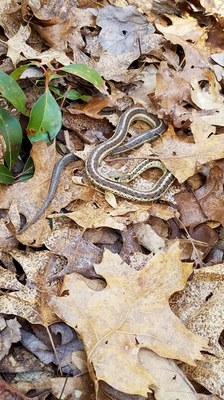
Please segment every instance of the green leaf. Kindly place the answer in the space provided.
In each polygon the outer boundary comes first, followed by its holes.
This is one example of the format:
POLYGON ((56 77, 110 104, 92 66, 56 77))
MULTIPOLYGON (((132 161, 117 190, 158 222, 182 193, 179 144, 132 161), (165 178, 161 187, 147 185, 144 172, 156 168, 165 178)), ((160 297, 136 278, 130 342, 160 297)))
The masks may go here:
POLYGON ((70 90, 66 93, 61 96, 70 100, 79 100, 79 99, 83 101, 88 102, 89 100, 89 96, 83 95, 82 95, 77 91, 73 89, 70 90))
POLYGON ((73 89, 72 89, 67 92, 63 94, 61 94, 60 90, 56 88, 53 86, 49 86, 49 89, 58 96, 60 96, 57 98, 64 98, 75 101, 76 100, 81 100, 88 103, 90 96, 84 95, 82 95, 77 91, 73 89))
POLYGON ((22 114, 27 115, 28 115, 28 110, 26 109, 26 105, 27 99, 23 91, 14 79, 10 76, 6 74, 2 71, 0 71, 0 92, 4 98, 5 97, 10 103, 12 103, 14 107, 18 109, 22 114))
POLYGON ((2 135, 6 144, 6 151, 4 157, 8 168, 11 170, 18 156, 20 150, 22 139, 22 130, 19 122, 15 116, 11 115, 10 115, 8 111, 4 109, 0 109, 0 132, 2 135))
POLYGON ((103 89, 104 81, 102 78, 95 69, 91 68, 84 64, 70 64, 70 65, 62 67, 58 70, 62 70, 80 77, 85 80, 91 83, 98 89, 103 89))
POLYGON ((0 183, 2 183, 6 185, 9 185, 13 183, 14 182, 14 178, 12 174, 8 169, 8 168, 3 165, 4 164, 0 164, 0 183))
POLYGON ((43 141, 49 142, 49 141, 53 140, 60 130, 62 125, 62 116, 60 108, 51 93, 49 89, 47 89, 44 94, 40 97, 34 105, 31 111, 29 123, 27 128, 27 132, 29 136, 31 143, 43 141))
POLYGON ((62 97, 60 90, 58 89, 53 86, 49 85, 49 89, 54 93, 61 97, 62 97))
POLYGON ((33 64, 31 63, 27 63, 29 64, 22 65, 15 69, 10 75, 14 80, 18 80, 24 71, 31 65, 33 64))
POLYGON ((14 80, 18 80, 24 71, 31 66, 36 66, 38 70, 42 71, 41 76, 43 75, 43 70, 40 69, 41 63, 37 61, 32 61, 32 62, 22 65, 15 69, 10 75, 14 80))
POLYGON ((33 177, 34 171, 34 165, 32 157, 29 156, 24 166, 23 170, 19 175, 19 176, 15 178, 16 182, 20 182, 25 181, 33 177))
POLYGON ((49 81, 54 80, 52 79, 57 79, 62 78, 62 76, 58 74, 55 73, 50 76, 49 81))

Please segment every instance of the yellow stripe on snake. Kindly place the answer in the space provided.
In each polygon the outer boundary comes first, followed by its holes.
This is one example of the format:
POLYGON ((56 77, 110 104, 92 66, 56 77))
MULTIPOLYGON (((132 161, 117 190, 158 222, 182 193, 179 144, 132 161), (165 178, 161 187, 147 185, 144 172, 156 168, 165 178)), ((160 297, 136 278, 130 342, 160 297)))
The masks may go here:
POLYGON ((145 160, 135 167, 126 177, 120 178, 118 177, 114 179, 106 177, 99 172, 99 167, 103 159, 108 155, 117 155, 138 147, 144 143, 153 141, 164 132, 166 127, 163 121, 153 115, 148 113, 143 107, 132 107, 122 114, 115 131, 112 137, 92 150, 86 162, 86 172, 93 184, 105 190, 132 201, 149 202, 159 199, 168 189, 175 179, 175 177, 169 172, 161 161, 151 160, 145 160), (124 182, 128 182, 134 179, 144 171, 153 168, 160 168, 163 172, 162 177, 148 190, 138 190, 124 184, 124 182), (142 134, 124 144, 123 143, 127 135, 129 127, 135 120, 140 120, 145 122, 152 128, 142 134))

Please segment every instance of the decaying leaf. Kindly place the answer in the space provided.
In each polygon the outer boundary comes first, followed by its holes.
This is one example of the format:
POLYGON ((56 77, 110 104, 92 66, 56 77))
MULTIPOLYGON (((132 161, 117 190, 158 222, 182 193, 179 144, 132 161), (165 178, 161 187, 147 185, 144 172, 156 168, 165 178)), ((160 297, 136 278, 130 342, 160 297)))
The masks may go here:
POLYGON ((63 393, 62 400, 67 398, 71 396, 74 396, 82 399, 85 400, 91 399, 92 396, 94 399, 94 389, 89 377, 86 373, 82 376, 66 377, 67 378, 62 377, 58 377, 51 379, 50 383, 52 388, 52 392, 58 399, 61 395, 61 393, 63 393))
POLYGON ((224 381, 223 377, 224 359, 224 354, 222 342, 224 312, 223 314, 224 294, 224 268, 222 264, 212 266, 208 266, 195 271, 193 279, 188 286, 183 292, 175 294, 172 298, 172 308, 175 312, 184 321, 186 326, 194 332, 209 339, 209 346, 208 351, 205 355, 205 359, 197 362, 196 369, 189 366, 183 365, 182 369, 190 378, 195 380, 212 392, 223 398, 223 389, 224 381))
POLYGON ((157 234, 150 225, 141 223, 137 224, 135 224, 134 230, 137 237, 141 245, 142 245, 147 249, 153 252, 153 253, 157 253, 159 251, 164 249, 165 247, 165 243, 164 239, 157 234))
POLYGON ((100 115, 101 110, 105 107, 112 107, 115 103, 116 98, 114 98, 114 99, 110 96, 101 99, 95 98, 91 99, 86 105, 79 104, 81 105, 76 105, 75 108, 68 108, 68 111, 72 114, 78 114, 80 113, 96 119, 102 119, 105 117, 102 115, 100 115))
MULTIPOLYGON (((182 39, 186 41, 195 42, 199 40, 202 35, 205 35, 204 39, 205 39, 206 35, 205 33, 207 29, 201 27, 196 19, 190 17, 190 16, 186 17, 182 17, 175 15, 170 14, 168 18, 169 18, 172 23, 172 24, 165 26, 160 24, 156 24, 157 29, 163 33, 164 35, 169 34, 173 35, 182 39)), ((168 39, 172 41, 169 36, 168 39)))
POLYGON ((86 368, 85 361, 85 357, 83 351, 83 347, 76 334, 72 329, 64 324, 52 324, 49 329, 50 334, 55 344, 55 349, 52 348, 52 344, 49 339, 49 336, 45 328, 40 326, 34 327, 34 333, 31 333, 24 330, 21 331, 21 341, 25 348, 35 355, 41 362, 47 365, 53 362, 56 365, 65 373, 68 371, 74 375, 85 372, 86 368), (83 365, 79 361, 78 356, 75 357, 76 354, 83 357, 83 365), (57 334, 61 338, 57 341, 57 334))
POLYGON ((124 8, 115 7, 111 5, 105 7, 100 9, 97 18, 97 25, 101 27, 101 29, 98 40, 104 51, 99 51, 99 45, 94 47, 92 44, 92 40, 87 41, 87 50, 90 51, 92 56, 100 55, 100 58, 95 65, 97 69, 101 72, 106 79, 114 79, 115 81, 123 79, 127 80, 128 76, 127 71, 128 66, 143 52, 147 53, 158 48, 158 47, 161 42, 161 36, 154 33, 154 29, 152 25, 148 23, 146 18, 132 6, 128 6, 124 8))
POLYGON ((74 211, 64 214, 59 214, 59 216, 65 216, 70 218, 77 223, 77 224, 85 229, 89 228, 110 227, 114 229, 124 230, 127 224, 147 221, 150 215, 159 216, 163 219, 166 220, 173 217, 177 214, 176 210, 171 207, 164 207, 163 205, 155 204, 146 204, 132 203, 125 200, 120 200, 117 206, 114 210, 111 205, 107 204, 105 201, 104 195, 94 193, 94 200, 75 206, 74 211))
POLYGON ((7 37, 11 37, 19 28, 21 21, 18 14, 19 9, 20 11, 20 6, 16 0, 3 0, 2 2, 1 0, 0 11, 0 25, 2 26, 7 37))
MULTIPOLYGON (((9 400, 7 399, 14 400, 28 400, 29 398, 25 396, 18 390, 11 385, 7 384, 4 380, 1 380, 0 383, 0 392, 1 400, 9 400)), ((32 400, 38 400, 37 396, 36 396, 32 398, 34 399, 32 400)))
MULTIPOLYGON (((56 321, 55 316, 48 304, 48 297, 57 292, 58 284, 53 281, 54 275, 63 265, 63 261, 60 257, 50 253, 51 252, 31 253, 27 254, 21 251, 12 251, 11 255, 17 262, 21 264, 26 274, 26 285, 22 285, 18 283, 17 287, 13 284, 11 293, 5 293, 0 296, 0 304, 1 312, 5 314, 12 314, 26 319, 32 323, 45 325, 56 321)), ((0 276, 0 285, 3 289, 10 287, 6 283, 5 287, 5 278, 4 274, 0 276)), ((16 279, 16 274, 14 274, 14 282, 16 279)))
POLYGON ((191 97, 194 103, 202 110, 201 115, 202 120, 208 123, 213 125, 224 126, 223 118, 224 114, 224 108, 223 97, 221 93, 221 86, 217 81, 213 73, 209 72, 205 76, 208 80, 208 84, 204 88, 200 88, 198 80, 194 78, 191 81, 191 87, 192 85, 191 93, 191 97))
POLYGON ((18 342, 21 338, 21 334, 20 330, 21 326, 16 319, 17 318, 5 320, 3 317, 0 317, 0 349, 1 347, 0 356, 0 360, 1 360, 8 354, 12 344, 18 342))
MULTIPOLYGON (((180 30, 174 29, 174 32, 172 32, 172 27, 164 27, 160 25, 157 25, 158 29, 164 34, 165 38, 171 42, 176 45, 180 45, 183 49, 185 54, 185 62, 183 68, 177 72, 177 75, 182 78, 187 82, 189 82, 193 79, 197 79, 198 81, 202 79, 207 75, 205 75, 209 70, 209 66, 206 55, 205 48, 203 47, 196 46, 190 43, 182 38, 183 29, 180 30)), ((203 29, 201 29, 201 37, 205 33, 203 29)), ((193 32, 192 36, 191 40, 193 40, 193 32)))
POLYGON ((76 329, 83 342, 87 354, 88 368, 96 386, 98 381, 104 381, 116 389, 126 393, 146 396, 150 386, 156 387, 159 383, 139 364, 139 352, 141 348, 150 349, 162 357, 175 358, 195 366, 195 360, 202 358, 200 351, 206 347, 206 340, 192 334, 171 311, 168 304, 168 300, 171 294, 183 288, 192 269, 191 264, 181 262, 178 244, 176 243, 166 252, 157 253, 145 266, 140 272, 130 268, 126 263, 122 262, 119 256, 105 250, 102 262, 95 266, 96 272, 106 280, 107 287, 97 292, 91 288, 91 282, 77 274, 73 274, 65 278, 62 290, 62 297, 54 297, 51 302, 51 306, 61 318, 76 329), (119 370, 119 381, 117 379, 119 370))
POLYGON ((65 266, 62 271, 54 275, 58 278, 66 274, 74 272, 78 272, 87 277, 95 277, 96 275, 95 271, 93 267, 94 263, 99 262, 102 256, 102 250, 90 242, 83 239, 83 233, 78 229, 72 229, 66 228, 55 229, 49 237, 45 240, 45 245, 50 251, 63 257, 67 259, 67 262, 65 266))
POLYGON ((38 52, 35 51, 31 46, 27 45, 27 43, 26 42, 30 35, 31 31, 30 27, 28 25, 26 26, 21 25, 17 33, 7 41, 8 49, 7 56, 11 58, 12 62, 15 67, 19 61, 26 59, 34 59, 38 57, 38 52))
POLYGON ((147 109, 150 109, 151 103, 149 96, 150 94, 154 94, 157 84, 157 73, 158 73, 157 69, 154 65, 150 65, 145 67, 143 71, 140 71, 140 72, 136 78, 133 78, 133 82, 135 87, 131 90, 131 96, 135 104, 140 103, 141 105, 147 109))
POLYGON ((214 134, 215 128, 196 115, 195 118, 191 126, 194 142, 192 142, 192 138, 187 137, 183 140, 180 140, 175 134, 172 127, 170 127, 167 133, 163 137, 163 147, 162 151, 157 150, 157 147, 155 146, 156 151, 161 154, 161 159, 170 171, 175 175, 179 182, 182 182, 191 176, 204 164, 214 160, 222 159, 224 156, 224 134, 216 135, 214 134))
POLYGON ((204 7, 207 13, 213 13, 218 15, 221 17, 223 17, 224 15, 224 5, 221 4, 223 3, 218 0, 200 0, 201 5, 204 7))
POLYGON ((223 375, 224 365, 224 360, 216 357, 212 355, 207 354, 204 361, 198 361, 195 369, 188 365, 183 365, 181 368, 183 373, 187 375, 189 379, 193 380, 198 382, 205 387, 208 391, 218 395, 222 399, 224 398, 223 391, 224 379, 223 375))
POLYGON ((221 168, 217 165, 210 171, 205 184, 195 191, 194 195, 188 192, 184 192, 176 194, 175 196, 181 216, 183 222, 185 226, 194 226, 209 220, 217 221, 224 225, 224 214, 223 209, 224 205, 223 180, 223 172, 221 168))

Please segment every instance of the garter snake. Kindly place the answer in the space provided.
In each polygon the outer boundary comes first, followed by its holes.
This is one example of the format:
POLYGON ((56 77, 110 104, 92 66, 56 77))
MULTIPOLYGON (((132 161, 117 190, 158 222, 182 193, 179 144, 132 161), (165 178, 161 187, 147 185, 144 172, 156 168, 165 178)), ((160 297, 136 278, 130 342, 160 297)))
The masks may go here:
POLYGON ((20 230, 16 233, 20 234, 22 233, 32 225, 40 218, 47 208, 53 199, 55 195, 60 177, 62 171, 68 163, 75 161, 80 159, 72 153, 67 153, 69 154, 64 155, 55 165, 52 173, 51 180, 47 196, 43 202, 41 206, 31 220, 26 223, 21 230, 20 230))
POLYGON ((112 137, 92 150, 86 162, 86 172, 93 184, 105 190, 132 201, 149 202, 159 199, 163 195, 173 182, 175 178, 160 161, 145 160, 132 170, 128 179, 122 180, 127 182, 134 179, 145 170, 151 168, 160 168, 164 172, 161 178, 148 190, 137 190, 118 181, 109 179, 99 172, 99 166, 103 159, 108 155, 120 154, 138 147, 143 143, 153 141, 165 131, 165 126, 164 122, 148 112, 143 107, 132 107, 123 113, 120 118, 118 124, 112 137), (123 143, 127 135, 129 127, 135 120, 140 120, 145 122, 152 128, 137 137, 124 144, 123 143))
MULTIPOLYGON (((154 160, 145 160, 138 165, 127 175, 125 179, 121 179, 121 182, 111 180, 100 173, 98 169, 101 162, 108 154, 114 155, 120 154, 138 147, 144 143, 152 141, 162 134, 166 128, 164 122, 153 115, 148 113, 143 107, 132 107, 123 113, 119 120, 118 124, 112 137, 92 150, 86 162, 86 173, 94 185, 116 194, 121 197, 134 201, 149 202, 160 198, 173 182, 175 178, 166 168, 162 162, 154 160), (141 191, 127 186, 123 182, 128 182, 134 179, 144 171, 151 168, 158 168, 163 171, 163 175, 149 190, 141 191), (124 144, 123 143, 127 135, 128 130, 132 123, 137 120, 141 120, 147 123, 152 128, 142 134, 124 144)), ((32 219, 25 224, 22 229, 18 232, 19 234, 23 232, 38 220, 48 207, 54 197, 58 184, 61 172, 68 163, 78 160, 79 158, 73 154, 69 153, 62 157, 55 165, 53 171, 47 196, 39 209, 32 219)))

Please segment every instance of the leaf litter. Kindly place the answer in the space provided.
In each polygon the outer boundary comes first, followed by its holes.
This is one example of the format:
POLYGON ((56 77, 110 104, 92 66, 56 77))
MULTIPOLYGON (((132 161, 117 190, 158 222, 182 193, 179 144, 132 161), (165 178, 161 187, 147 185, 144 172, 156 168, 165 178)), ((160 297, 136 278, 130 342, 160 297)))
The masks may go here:
MULTIPOLYGON (((0 22, 3 40, 0 45, 3 72, 10 73, 18 66, 33 60, 52 69, 57 64, 84 63, 98 71, 108 83, 104 98, 86 82, 67 75, 55 86, 57 90, 74 89, 90 99, 88 103, 64 100, 61 104, 64 125, 58 139, 83 160, 66 167, 54 199, 40 220, 21 235, 16 235, 21 223, 33 216, 46 196, 53 167, 57 158, 55 144, 34 143, 31 151, 36 172, 31 180, 10 186, 1 185, 0 205, 2 218, 0 226, 1 282, 1 376, 0 395, 2 399, 26 399, 30 390, 34 391, 36 400, 55 398, 107 399, 212 400, 223 399, 223 251, 221 246, 223 218, 223 38, 223 8, 218 0, 209 1, 147 1, 113 2, 109 5, 86 4, 85 0, 60 2, 50 0, 39 5, 29 1, 4 0, 1 4, 0 22), (132 164, 134 158, 159 158, 178 180, 168 193, 157 203, 140 204, 105 195, 91 185, 86 178, 83 166, 89 151, 99 141, 106 140, 111 134, 120 114, 133 104, 140 105, 164 119, 169 129, 152 145, 146 144, 128 157, 108 162, 109 169, 123 169, 132 164), (32 24, 23 23, 32 19, 32 24)), ((22 80, 28 100, 32 104, 33 83, 28 71, 28 78, 22 80)), ((145 185, 150 177, 159 178, 147 170, 135 185, 145 185)), ((1 155, 5 152, 2 142, 1 155)))

